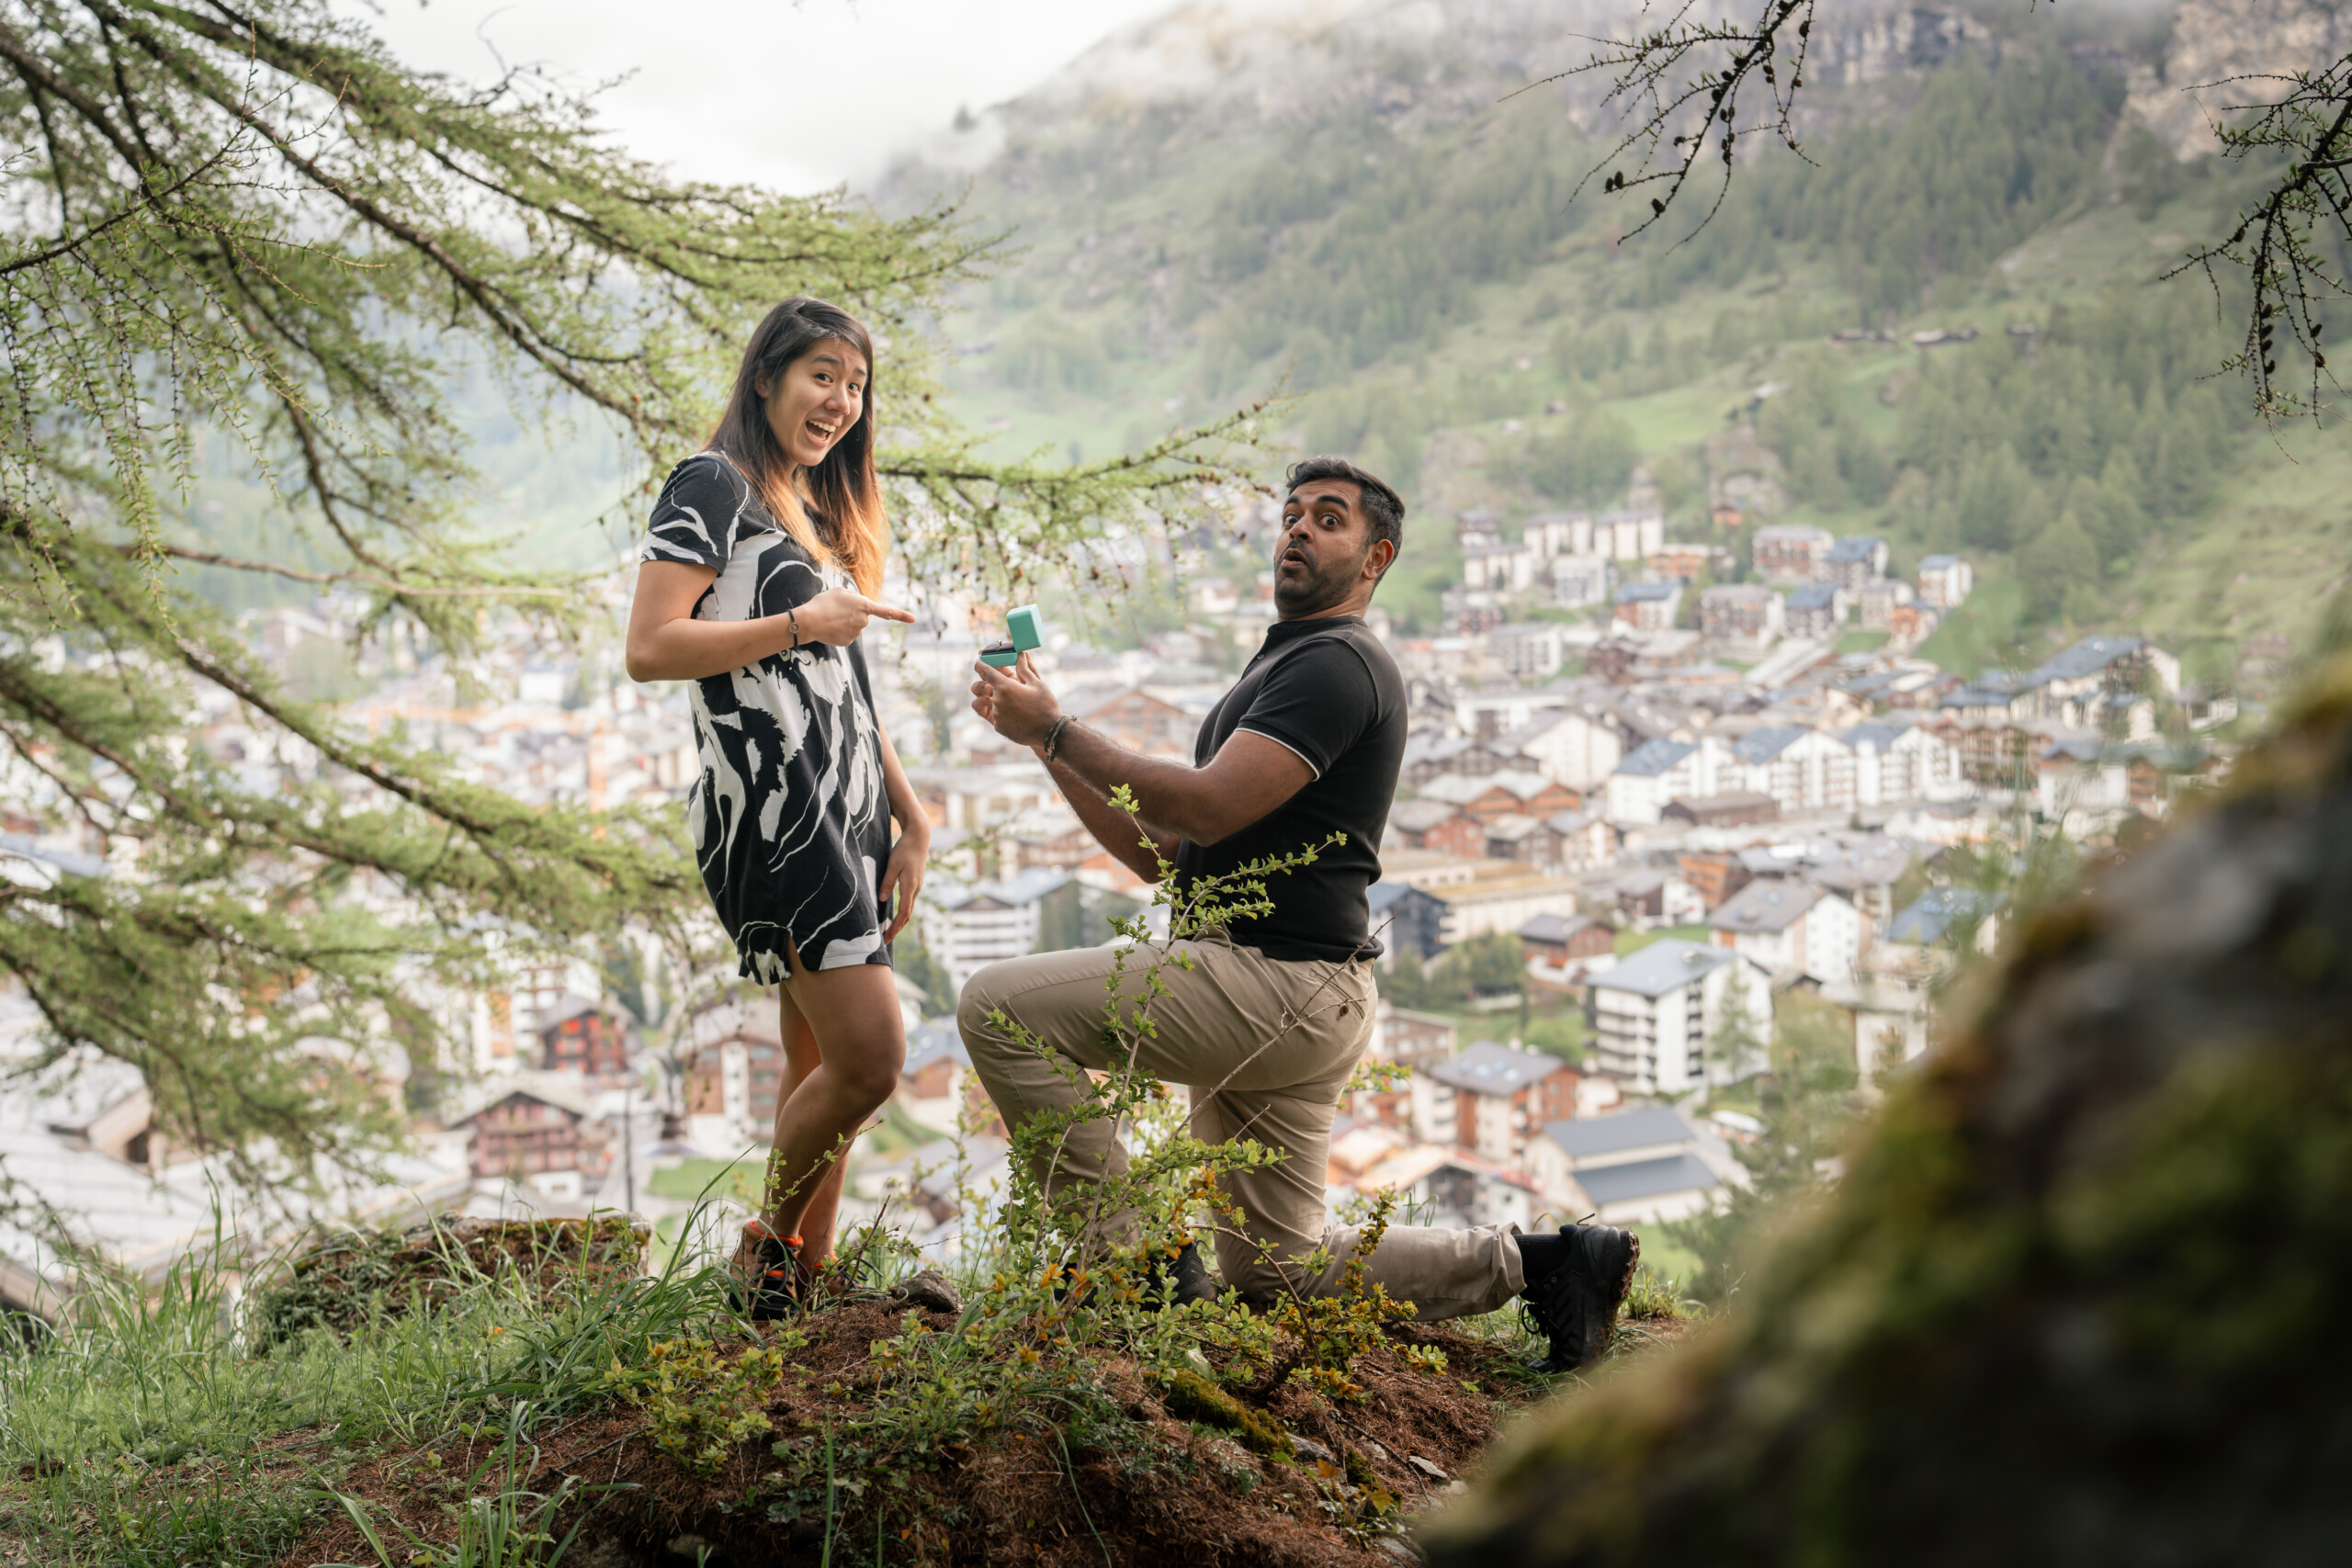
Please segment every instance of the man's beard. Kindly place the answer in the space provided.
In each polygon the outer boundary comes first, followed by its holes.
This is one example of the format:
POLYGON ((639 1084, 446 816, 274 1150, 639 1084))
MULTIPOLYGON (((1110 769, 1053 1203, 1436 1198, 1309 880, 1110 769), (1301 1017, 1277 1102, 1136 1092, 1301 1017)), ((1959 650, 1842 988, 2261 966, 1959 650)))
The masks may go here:
POLYGON ((1364 556, 1361 554, 1351 561, 1330 565, 1305 580, 1287 580, 1282 575, 1278 563, 1273 601, 1283 617, 1294 619, 1328 611, 1346 602, 1362 570, 1364 556))

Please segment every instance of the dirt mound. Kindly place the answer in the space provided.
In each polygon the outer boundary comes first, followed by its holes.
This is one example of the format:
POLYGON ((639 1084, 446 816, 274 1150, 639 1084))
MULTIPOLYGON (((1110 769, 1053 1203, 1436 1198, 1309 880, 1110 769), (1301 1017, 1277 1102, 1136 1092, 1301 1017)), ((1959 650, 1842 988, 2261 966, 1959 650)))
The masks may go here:
MULTIPOLYGON (((1048 1419, 1034 1404, 993 1427, 894 1453, 852 1455, 849 1438, 877 1389, 876 1345, 899 1334, 910 1314, 936 1333, 955 1330, 954 1315, 867 1296, 817 1312, 763 1411, 770 1427, 703 1474, 658 1450, 644 1410, 618 1403, 543 1432, 517 1489, 548 1495, 570 1475, 583 1494, 557 1531, 584 1524, 568 1561, 602 1568, 703 1562, 714 1568, 811 1563, 831 1560, 960 1565, 1021 1562, 1082 1568, 1153 1563, 1335 1565, 1403 1562, 1412 1554, 1396 1537, 1407 1515, 1452 1492, 1510 1410, 1543 1397, 1552 1385, 1520 1366, 1523 1347, 1473 1337, 1441 1325, 1396 1325, 1389 1347, 1360 1359, 1351 1373, 1367 1393, 1363 1403, 1338 1405, 1290 1385, 1258 1408, 1289 1435, 1286 1455, 1253 1451, 1244 1433, 1175 1414, 1168 1390, 1115 1358, 1094 1365, 1091 1390, 1076 1390, 1048 1419), (1430 1373, 1404 1359, 1413 1346, 1442 1349, 1445 1371, 1430 1373)), ((479 1473, 495 1440, 486 1432, 379 1454, 353 1469, 344 1489, 423 1539, 447 1540, 455 1506, 482 1491, 479 1473)), ((328 1516, 283 1561, 284 1568, 374 1560, 349 1517, 328 1516)), ((1674 1335, 1679 1324, 1628 1324, 1622 1342, 1636 1346, 1674 1335)))
POLYGON ((650 1233, 642 1225, 611 1215, 584 1220, 521 1221, 470 1218, 437 1221, 393 1235, 340 1232, 320 1240, 257 1292, 252 1307, 257 1337, 268 1345, 319 1326, 344 1335, 376 1317, 438 1304, 458 1291, 485 1280, 519 1278, 544 1292, 571 1282, 604 1283, 637 1274, 650 1233))

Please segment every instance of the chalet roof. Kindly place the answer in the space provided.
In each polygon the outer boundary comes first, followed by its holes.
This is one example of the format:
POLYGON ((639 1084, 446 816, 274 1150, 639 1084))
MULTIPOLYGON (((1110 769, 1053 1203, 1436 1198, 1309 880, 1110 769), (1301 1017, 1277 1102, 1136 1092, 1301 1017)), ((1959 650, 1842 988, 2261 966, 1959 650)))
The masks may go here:
POLYGON ((1747 603, 1759 603, 1778 596, 1773 589, 1758 583, 1716 584, 1704 590, 1701 595, 1702 604, 1714 604, 1747 603))
POLYGON ((1509 843, 1516 843, 1538 832, 1544 825, 1535 817, 1518 813, 1510 813, 1499 817, 1486 825, 1486 836, 1490 840, 1497 840, 1509 843))
POLYGON ((1419 1068, 1435 1080, 1459 1089, 1486 1094, 1510 1095, 1568 1067, 1561 1059, 1539 1053, 1514 1049, 1492 1041, 1477 1041, 1451 1058, 1419 1068))
POLYGON ((1377 917, 1412 895, 1418 894, 1426 898, 1429 895, 1408 883, 1396 880, 1381 880, 1369 885, 1366 896, 1370 913, 1377 917))
POLYGON ((552 1106, 576 1120, 583 1120, 594 1112, 594 1095, 576 1074, 539 1070, 527 1070, 475 1084, 462 1102, 467 1108, 462 1114, 445 1120, 444 1125, 454 1128, 469 1124, 491 1110, 514 1099, 532 1100, 552 1106))
POLYGON ((1457 806, 1443 799, 1424 798, 1397 802, 1390 808, 1388 825, 1407 832, 1421 832, 1460 814, 1457 806))
POLYGON ((1739 761, 1751 765, 1769 762, 1812 732, 1802 726, 1771 726, 1754 729, 1733 743, 1732 750, 1739 761))
POLYGON ((1758 528, 1754 537, 1756 542, 1810 541, 1823 541, 1832 538, 1827 530, 1817 525, 1786 524, 1782 525, 1769 525, 1758 528))
POLYGON ((1826 560, 1835 563, 1869 562, 1884 545, 1883 538, 1874 536, 1855 536, 1838 538, 1827 552, 1826 560))
POLYGON ((901 1069, 901 1077, 910 1077, 943 1060, 967 1067, 972 1064, 955 1019, 943 1017, 925 1021, 915 1030, 909 1039, 907 1055, 901 1069))
POLYGON ((2148 646, 2144 638, 2126 636, 2097 636, 2085 637, 2038 667, 2032 673, 2042 681, 2052 679, 2078 680, 2099 674, 2119 660, 2148 646))
POLYGON ((1067 872, 1048 867, 1033 867, 999 881, 959 886, 944 878, 933 878, 933 886, 940 888, 936 896, 942 908, 950 911, 970 908, 1024 907, 1054 892, 1070 880, 1067 872))
POLYGON ((1979 919, 2002 908, 2007 902, 2004 895, 1949 886, 1931 888, 1893 918, 1886 930, 1886 941, 1927 946, 1941 942, 1958 922, 1979 919))
POLYGON ((1592 976, 1590 984, 1600 988, 1628 992, 1657 998, 1702 978, 1723 965, 1738 960, 1733 950, 1665 937, 1618 961, 1612 967, 1592 976))
POLYGON ((1788 595, 1786 608, 1792 611, 1826 610, 1834 608, 1838 589, 1834 583, 1815 581, 1800 585, 1792 589, 1788 595))
POLYGON ((1521 770, 1506 770, 1480 777, 1451 774, 1441 775, 1421 787, 1421 798, 1462 805, 1480 798, 1498 788, 1519 800, 1529 800, 1553 785, 1543 774, 1521 770))
POLYGON ((599 1001, 573 995, 566 994, 559 998, 546 1009, 537 1012, 536 1032, 543 1033, 584 1014, 601 1013, 606 1010, 599 1001))
POLYGON ((1706 922, 1711 929, 1738 932, 1763 932, 1784 931, 1829 894, 1824 889, 1811 884, 1785 879, 1766 879, 1750 883, 1716 909, 1706 922))
POLYGON ((1961 558, 1954 555, 1940 554, 1924 557, 1919 563, 1921 572, 1947 570, 1961 563, 1961 558))
POLYGON ((1565 942, 1579 932, 1595 926, 1598 922, 1587 915, 1542 914, 1532 918, 1518 928, 1516 933, 1522 941, 1550 943, 1565 942))
POLYGON ((1698 749, 1694 744, 1660 739, 1647 741, 1624 757, 1614 771, 1620 774, 1637 777, 1652 777, 1663 775, 1698 749))
POLYGON ((1875 719, 1855 725, 1836 737, 1850 749, 1858 750, 1866 743, 1883 752, 1894 744, 1904 733, 1916 727, 1910 723, 1875 719))
POLYGON ((1582 811, 1562 811, 1544 818, 1544 826, 1552 832, 1565 836, 1582 832, 1589 829, 1596 819, 1592 815, 1582 811))
POLYGON ((1680 592, 1681 584, 1678 581, 1634 581, 1622 584, 1615 592, 1614 602, 1620 604, 1664 602, 1680 592))
POLYGON ((1880 835, 1866 839, 1845 852, 1817 866, 1808 874, 1812 880, 1824 886, 1842 892, 1867 886, 1892 884, 1909 868, 1916 852, 1910 842, 1880 835))
POLYGON ((1722 1186, 1719 1179, 1694 1154, 1683 1153, 1657 1159, 1578 1169, 1573 1175, 1577 1185, 1595 1204, 1603 1206, 1692 1191, 1711 1192, 1722 1186))
POLYGON ((1674 1108, 1667 1106, 1649 1106, 1604 1116, 1547 1122, 1542 1134, 1572 1158, 1582 1159, 1632 1149, 1679 1145, 1695 1145, 1697 1133, 1674 1108))

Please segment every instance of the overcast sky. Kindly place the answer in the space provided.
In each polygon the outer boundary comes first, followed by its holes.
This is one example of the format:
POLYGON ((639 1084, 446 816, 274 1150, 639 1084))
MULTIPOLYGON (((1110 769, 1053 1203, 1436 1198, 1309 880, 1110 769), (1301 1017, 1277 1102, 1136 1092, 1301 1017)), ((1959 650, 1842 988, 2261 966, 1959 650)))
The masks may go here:
POLYGON ((1173 0, 380 0, 371 21, 401 55, 416 64, 479 80, 495 73, 496 60, 548 66, 578 88, 628 74, 603 100, 607 119, 632 150, 694 177, 757 182, 799 193, 872 177, 896 152, 948 125, 961 104, 977 110, 1017 96, 1114 29, 1171 7, 1173 0))

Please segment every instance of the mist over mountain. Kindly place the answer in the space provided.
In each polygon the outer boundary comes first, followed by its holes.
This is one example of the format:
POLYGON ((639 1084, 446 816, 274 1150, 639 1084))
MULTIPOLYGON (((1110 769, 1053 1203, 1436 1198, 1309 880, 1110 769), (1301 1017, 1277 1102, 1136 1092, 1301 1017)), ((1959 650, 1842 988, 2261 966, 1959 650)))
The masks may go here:
POLYGON ((2305 642, 2343 581, 2341 494, 2352 456, 2329 430, 2285 433, 2290 463, 2245 414, 2244 388, 2211 375, 2235 334, 2233 303, 2191 276, 2160 281, 2198 240, 2226 232, 2249 186, 2240 166, 2211 155, 2210 71, 2284 69, 2335 49, 2341 24, 2326 7, 2253 0, 2105 8, 1825 5, 1812 41, 1800 127, 1806 156, 1756 147, 1707 225, 1702 184, 1650 233, 1624 238, 1647 204, 1585 184, 1620 125, 1597 73, 1546 80, 1643 21, 1637 6, 1478 0, 1300 4, 1272 8, 1190 4, 1103 40, 1052 80, 893 171, 876 198, 898 209, 950 197, 978 228, 1009 232, 1012 259, 960 300, 958 405, 1003 447, 1098 458, 1203 412, 1287 389, 1286 446, 1353 452, 1403 485, 1423 522, 1389 597, 1406 624, 1436 629, 1438 590, 1460 578, 1448 514, 1482 506, 1511 522, 1544 509, 1657 495, 1675 536, 1740 545, 1708 524, 1711 504, 1737 496, 1756 517, 1889 536, 1900 562, 1954 548, 1978 557, 1990 588, 1930 651, 1965 665, 2000 659, 2086 629, 2137 630, 2179 642, 2210 677, 2305 642))

